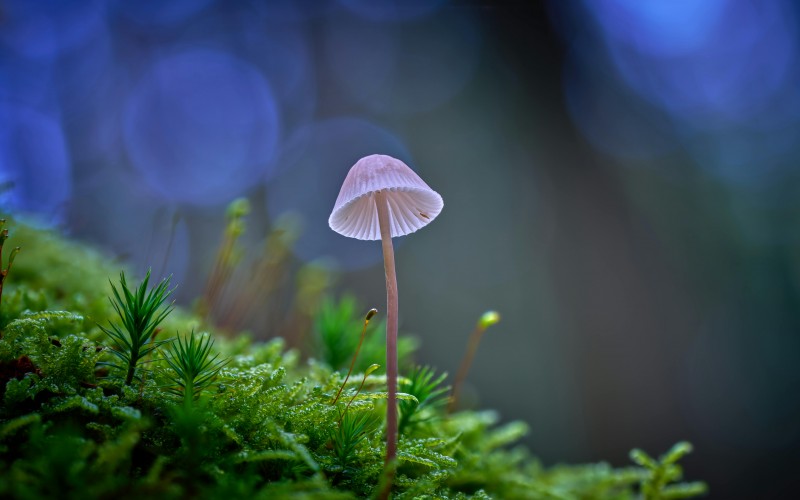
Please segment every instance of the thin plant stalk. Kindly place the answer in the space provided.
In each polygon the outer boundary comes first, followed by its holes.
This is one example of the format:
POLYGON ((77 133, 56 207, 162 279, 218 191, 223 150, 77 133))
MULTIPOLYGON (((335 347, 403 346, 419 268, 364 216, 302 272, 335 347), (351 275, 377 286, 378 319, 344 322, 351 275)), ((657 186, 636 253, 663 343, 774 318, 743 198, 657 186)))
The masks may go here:
POLYGON ((235 200, 229 204, 226 213, 228 219, 223 238, 218 251, 213 268, 207 280, 199 308, 202 315, 207 318, 211 318, 218 301, 222 296, 240 257, 240 251, 237 245, 239 239, 245 231, 244 217, 250 213, 249 201, 243 197, 235 200))
POLYGON ((360 385, 358 389, 346 406, 338 422, 341 423, 343 417, 347 412, 350 407, 358 395, 362 390, 365 384, 366 380, 370 374, 381 367, 377 364, 372 364, 365 372, 360 385))
POLYGON ((5 242, 8 238, 9 233, 7 229, 3 228, 6 221, 5 219, 0 219, 0 304, 2 299, 3 286, 6 278, 12 267, 15 258, 20 249, 20 247, 13 248, 9 256, 7 268, 2 270, 2 253, 5 242))
POLYGON ((260 305, 264 303, 264 298, 272 296, 279 288, 284 281, 287 267, 286 262, 290 255, 289 249, 294 237, 288 230, 278 227, 267 236, 262 254, 251 267, 250 271, 247 275, 247 280, 233 304, 228 310, 225 316, 220 321, 221 325, 232 328, 246 323, 255 311, 262 312, 260 305))
MULTIPOLYGON (((139 401, 141 402, 147 378, 147 370, 142 373, 140 388, 139 393, 139 401)), ((161 330, 162 329, 157 327, 153 332, 150 339, 150 344, 155 345, 156 343, 156 337, 161 330)), ((146 363, 149 362, 152 355, 152 350, 143 358, 142 363, 146 363)))
MULTIPOLYGON (((396 456, 398 427, 397 389, 398 369, 397 339, 398 335, 398 293, 393 246, 391 236, 391 228, 389 220, 389 208, 386 190, 382 190, 375 193, 375 199, 377 208, 384 262, 387 293, 387 306, 386 341, 387 390, 388 394, 387 402, 386 439, 387 446, 386 453, 386 464, 393 462, 396 456)), ((391 477, 387 483, 391 488, 391 477)))
POLYGON ((332 404, 336 404, 352 372, 358 355, 364 339, 367 327, 371 318, 378 312, 377 309, 373 308, 366 314, 360 338, 358 345, 352 359, 350 367, 347 375, 337 394, 332 403, 332 404))
POLYGON ((234 252, 236 241, 239 235, 238 232, 226 229, 225 235, 223 241, 220 246, 215 262, 205 288, 203 300, 210 313, 216 300, 220 293, 230 274, 229 266, 234 252))
POLYGON ((471 335, 468 344, 467 350, 457 373, 453 386, 452 395, 447 409, 448 413, 452 413, 456 406, 461 388, 477 351, 478 346, 483 335, 487 328, 500 321, 500 315, 494 311, 488 311, 481 316, 471 335))

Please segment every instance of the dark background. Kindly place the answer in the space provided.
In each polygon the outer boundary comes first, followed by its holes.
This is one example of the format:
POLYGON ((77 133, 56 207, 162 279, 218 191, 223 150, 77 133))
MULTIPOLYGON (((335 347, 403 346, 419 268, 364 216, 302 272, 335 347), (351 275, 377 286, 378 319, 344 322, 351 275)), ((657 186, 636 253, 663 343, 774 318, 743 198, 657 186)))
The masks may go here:
MULTIPOLYGON (((650 3, 636 0, 370 2, 355 0, 237 2, 84 0, 68 2, 0 1, 0 173, 2 205, 34 222, 99 246, 136 269, 173 273, 182 303, 190 304, 203 290, 225 222, 226 204, 246 195, 253 205, 244 242, 252 247, 290 211, 303 229, 291 257, 296 267, 311 262, 338 277, 333 290, 351 290, 365 306, 382 308, 385 295, 379 243, 348 240, 327 229, 327 218, 347 170, 361 156, 381 152, 403 159, 443 196, 446 208, 429 227, 396 241, 402 331, 420 339, 418 361, 454 373, 476 320, 487 309, 499 310, 503 321, 485 334, 464 392, 466 404, 497 409, 504 420, 522 419, 532 427, 526 443, 546 464, 605 460, 622 467, 632 446, 657 454, 684 438, 697 448, 685 463, 688 478, 708 480, 714 498, 789 498, 798 485, 800 282, 797 140, 800 122, 798 10, 792 1, 701 0, 650 3)), ((266 305, 240 326, 264 337, 272 320, 266 305)))

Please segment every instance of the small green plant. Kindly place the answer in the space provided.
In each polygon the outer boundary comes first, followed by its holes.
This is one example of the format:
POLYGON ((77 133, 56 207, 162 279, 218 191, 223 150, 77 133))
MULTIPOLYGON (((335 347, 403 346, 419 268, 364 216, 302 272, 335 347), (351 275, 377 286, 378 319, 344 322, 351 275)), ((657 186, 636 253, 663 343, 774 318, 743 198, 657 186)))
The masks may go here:
POLYGON ((705 494, 708 488, 704 482, 697 482, 673 484, 683 479, 682 467, 676 463, 693 450, 692 445, 688 442, 684 441, 676 444, 656 461, 641 449, 633 449, 630 453, 631 460, 644 468, 647 472, 641 482, 641 494, 645 500, 661 500, 693 497, 705 494))
POLYGON ((164 305, 173 290, 168 289, 170 278, 163 279, 155 288, 148 290, 148 284, 150 277, 149 269, 144 279, 137 289, 132 292, 128 287, 124 272, 120 272, 120 290, 111 282, 113 297, 109 299, 122 325, 109 321, 109 328, 99 325, 102 330, 112 341, 114 345, 109 352, 121 361, 122 365, 106 362, 100 364, 126 371, 124 383, 129 386, 134 378, 138 362, 155 349, 164 344, 168 340, 156 341, 154 337, 158 326, 174 308, 172 304, 164 305))
POLYGON ((219 352, 211 356, 211 349, 214 343, 210 337, 205 336, 197 340, 193 330, 186 341, 178 337, 177 341, 170 345, 168 354, 165 359, 173 373, 168 377, 175 385, 166 389, 170 392, 183 397, 185 406, 189 407, 214 380, 226 363, 222 360, 218 360, 219 352))
POLYGON ((400 391, 414 396, 417 400, 400 400, 399 405, 401 414, 398 431, 402 434, 415 424, 425 420, 424 411, 438 409, 446 404, 447 398, 443 397, 450 388, 441 385, 447 376, 446 372, 437 376, 432 368, 425 366, 417 366, 410 372, 409 377, 400 383, 400 391))
POLYGON ((12 267, 15 258, 21 249, 20 247, 15 247, 10 253, 8 260, 8 264, 6 268, 2 270, 2 253, 4 245, 9 236, 8 229, 4 228, 7 219, 0 219, 0 305, 2 302, 2 298, 3 286, 6 278, 12 267))
POLYGON ((356 450, 358 445, 370 434, 376 431, 381 421, 380 417, 372 411, 360 411, 356 412, 348 412, 344 413, 338 426, 332 431, 331 435, 334 453, 338 463, 342 468, 343 472, 348 472, 348 468, 356 459, 356 450))

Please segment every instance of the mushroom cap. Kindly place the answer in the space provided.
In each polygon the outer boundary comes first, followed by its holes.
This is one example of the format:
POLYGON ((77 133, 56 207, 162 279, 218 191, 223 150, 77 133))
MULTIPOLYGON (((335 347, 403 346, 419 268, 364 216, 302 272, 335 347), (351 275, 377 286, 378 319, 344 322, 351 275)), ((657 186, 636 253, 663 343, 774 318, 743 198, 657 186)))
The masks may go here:
POLYGON ((389 156, 375 154, 360 159, 349 171, 344 181, 329 220, 330 228, 345 236, 363 240, 377 240, 381 239, 375 196, 376 191, 387 191, 392 237, 402 236, 414 232, 431 222, 441 211, 443 207, 442 197, 428 186, 413 170, 400 160, 389 156))

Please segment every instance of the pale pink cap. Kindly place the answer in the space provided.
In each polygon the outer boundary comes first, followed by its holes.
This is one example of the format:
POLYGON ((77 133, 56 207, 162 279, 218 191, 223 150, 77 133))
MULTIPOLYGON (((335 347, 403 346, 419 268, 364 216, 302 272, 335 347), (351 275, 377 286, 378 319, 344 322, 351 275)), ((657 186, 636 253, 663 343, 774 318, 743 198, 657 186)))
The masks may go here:
POLYGON ((374 194, 379 191, 387 190, 392 237, 402 236, 414 232, 431 222, 441 211, 443 207, 442 197, 434 191, 412 170, 404 162, 389 156, 376 154, 362 158, 351 168, 345 179, 329 219, 330 228, 345 236, 363 240, 379 240, 381 237, 374 194))

